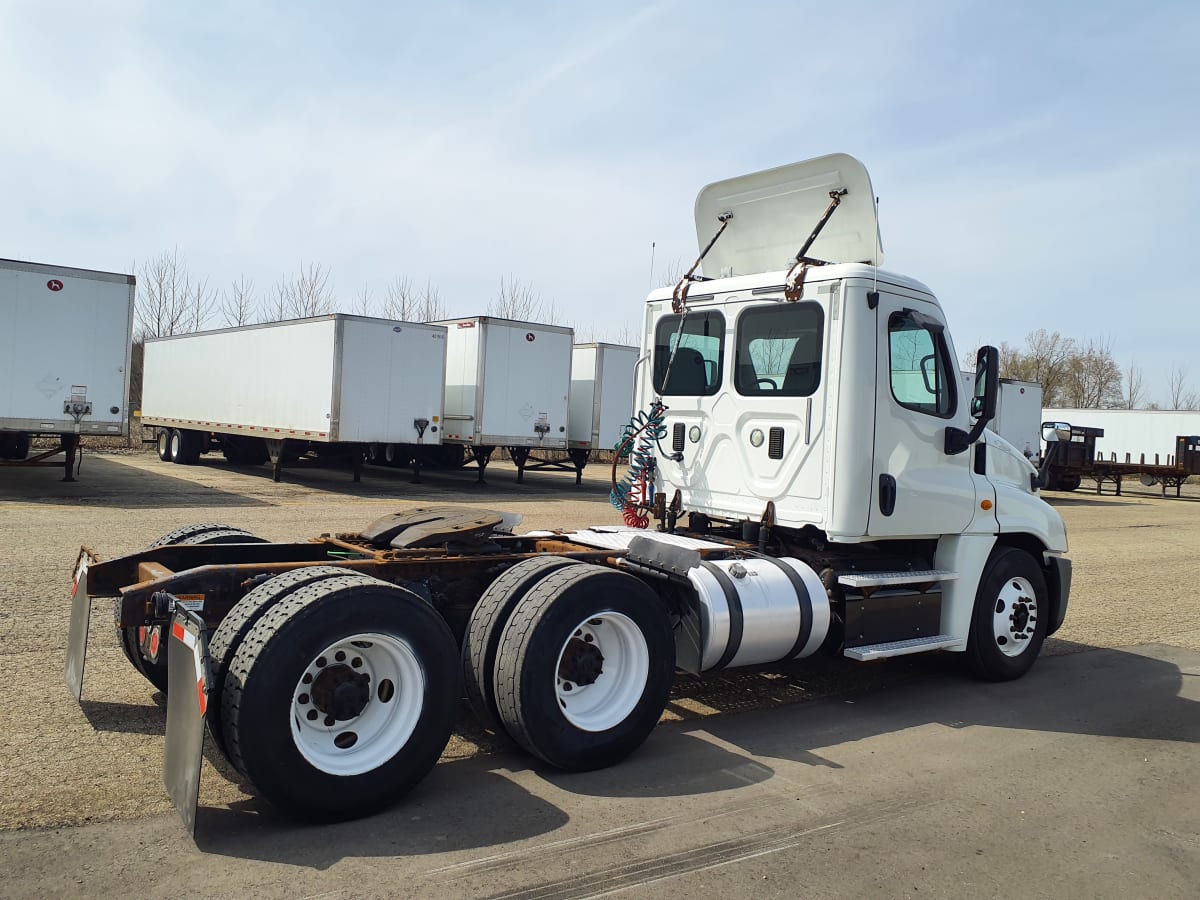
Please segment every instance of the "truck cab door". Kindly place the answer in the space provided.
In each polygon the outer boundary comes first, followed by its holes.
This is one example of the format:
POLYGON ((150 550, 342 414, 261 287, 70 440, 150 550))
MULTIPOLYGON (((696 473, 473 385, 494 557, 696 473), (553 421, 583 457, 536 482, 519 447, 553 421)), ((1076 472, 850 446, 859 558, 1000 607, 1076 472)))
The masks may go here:
POLYGON ((971 453, 945 454, 946 427, 967 425, 969 399, 961 389, 958 369, 939 308, 927 301, 881 293, 877 310, 876 415, 872 467, 871 505, 868 518, 869 537, 933 536, 963 532, 974 516, 975 492, 970 466, 971 453))

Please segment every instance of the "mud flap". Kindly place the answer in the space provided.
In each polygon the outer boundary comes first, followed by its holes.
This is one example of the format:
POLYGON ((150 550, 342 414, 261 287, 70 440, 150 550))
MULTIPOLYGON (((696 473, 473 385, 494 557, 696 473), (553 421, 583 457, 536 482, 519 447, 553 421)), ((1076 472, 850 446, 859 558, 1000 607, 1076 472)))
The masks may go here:
POLYGON ((164 781, 167 791, 187 830, 194 838, 200 780, 208 693, 211 680, 206 625, 195 613, 177 605, 171 624, 169 640, 174 647, 167 654, 168 692, 164 781))
POLYGON ((81 701, 91 607, 90 598, 87 591, 87 570, 96 559, 92 553, 85 548, 81 548, 75 567, 73 579, 71 615, 65 667, 65 680, 76 701, 81 701))

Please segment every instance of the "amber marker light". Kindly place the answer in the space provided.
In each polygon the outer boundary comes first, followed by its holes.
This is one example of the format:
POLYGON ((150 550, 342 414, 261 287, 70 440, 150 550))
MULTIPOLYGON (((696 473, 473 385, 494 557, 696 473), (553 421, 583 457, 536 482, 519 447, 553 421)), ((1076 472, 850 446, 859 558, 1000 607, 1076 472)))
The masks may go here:
POLYGON ((993 505, 992 501, 984 498, 980 505, 981 509, 986 511, 992 509, 993 505))

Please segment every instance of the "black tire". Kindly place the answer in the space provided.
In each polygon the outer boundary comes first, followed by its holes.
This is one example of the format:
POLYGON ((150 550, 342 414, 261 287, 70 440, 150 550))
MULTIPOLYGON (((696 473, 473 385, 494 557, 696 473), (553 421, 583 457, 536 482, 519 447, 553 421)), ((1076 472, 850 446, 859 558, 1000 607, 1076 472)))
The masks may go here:
POLYGON ((170 449, 173 463, 183 465, 193 465, 197 463, 201 454, 202 446, 202 437, 200 433, 189 429, 174 429, 171 433, 170 449))
POLYGON ((1002 546, 993 548, 977 591, 966 655, 970 667, 979 678, 991 681, 1013 680, 1025 674, 1036 660, 1046 636, 1050 614, 1045 577, 1038 563, 1024 550, 1002 546), (1003 635, 997 625, 997 617, 1006 613, 1012 631, 1003 635), (1003 648, 1016 646, 1019 641, 1023 648, 1012 656, 1003 648))
POLYGON ((269 802, 297 818, 319 821, 335 821, 367 815, 391 804, 428 774, 448 741, 456 709, 458 670, 452 633, 434 609, 410 591, 379 581, 364 585, 359 578, 330 578, 299 588, 266 611, 243 639, 229 669, 221 699, 222 725, 231 759, 269 802), (337 677, 357 678, 355 671, 369 675, 361 706, 337 720, 352 723, 332 741, 345 755, 324 766, 313 762, 304 735, 315 733, 322 725, 307 726, 293 711, 308 703, 316 721, 334 727, 333 715, 322 721, 316 695, 320 678, 301 682, 313 672, 335 672, 337 677), (404 650, 419 668, 421 685, 371 677, 371 649, 387 644, 362 640, 372 634, 404 650), (389 729, 398 716, 412 724, 405 736, 368 734, 359 745, 353 722, 362 730, 372 715, 389 729), (330 665, 323 655, 340 642, 368 660, 363 668, 350 671, 344 659, 330 665), (381 763, 361 759, 368 747, 387 754, 392 737, 401 741, 381 763), (337 743, 347 733, 356 735, 353 745, 337 743), (352 772, 356 764, 370 767, 352 772), (340 766, 345 774, 329 771, 340 766), (312 696, 303 691, 311 683, 312 696))
MULTIPOLYGON (((612 765, 632 753, 652 731, 665 707, 674 674, 675 648, 667 607, 649 587, 628 573, 583 563, 550 574, 538 583, 517 606, 504 629, 496 659, 495 694, 502 723, 512 738, 534 755, 559 768, 570 771, 585 771, 612 765), (583 729, 560 705, 560 657, 585 629, 600 622, 597 633, 615 619, 624 620, 626 628, 644 641, 645 680, 637 693, 637 678, 627 697, 635 698, 627 711, 618 707, 608 719, 622 716, 608 727, 583 729)), ((604 656, 605 639, 598 635, 590 644, 599 650, 585 650, 601 668, 590 683, 574 675, 577 697, 587 697, 581 691, 601 685, 600 677, 621 675, 604 656), (606 674, 602 668, 606 660, 611 668, 606 674)))
POLYGON ((26 459, 31 449, 32 443, 32 436, 28 433, 21 432, 15 435, 12 440, 11 449, 11 456, 8 458, 19 461, 26 459))
POLYGON ((230 532, 243 537, 242 543, 262 543, 267 542, 249 532, 231 525, 219 523, 196 523, 183 526, 166 533, 148 545, 145 549, 153 549, 164 546, 181 544, 190 545, 200 545, 210 543, 232 543, 230 532), (219 537, 212 535, 217 539, 207 540, 203 536, 219 532, 223 534, 219 537))
POLYGON ((159 428, 157 433, 156 442, 157 453, 160 460, 164 462, 172 462, 172 457, 171 449, 172 441, 172 429, 159 428))
MULTIPOLYGON (((264 539, 260 538, 245 530, 222 524, 210 523, 188 525, 166 533, 145 548, 150 549, 171 545, 195 545, 229 543, 265 543, 264 539)), ((156 688, 166 694, 168 689, 167 658, 169 643, 164 633, 159 649, 157 661, 152 662, 143 656, 140 649, 140 640, 137 626, 117 628, 118 642, 124 654, 135 670, 141 674, 156 688)))
POLYGON ((1058 490, 1069 492, 1073 491, 1080 487, 1082 479, 1079 475, 1065 477, 1058 482, 1058 490))
MULTIPOLYGON (((267 610, 285 597, 300 588, 318 581, 336 577, 358 577, 365 583, 376 583, 377 579, 336 566, 307 566, 278 575, 256 586, 239 600, 222 620, 209 642, 210 671, 212 676, 212 684, 218 692, 223 692, 226 678, 235 655, 245 636, 267 610)), ((222 729, 220 695, 210 698, 207 715, 207 724, 216 744, 225 756, 229 757, 222 729)))
POLYGON ((220 447, 222 455, 228 464, 235 465, 240 465, 246 463, 246 455, 244 446, 238 437, 230 435, 222 435, 220 439, 220 447))
POLYGON ((140 649, 139 629, 135 627, 117 628, 118 642, 125 656, 135 670, 145 678, 158 690, 166 695, 168 688, 168 680, 166 658, 167 642, 164 634, 159 651, 159 658, 157 662, 152 662, 143 656, 140 649))
POLYGON ((494 733, 506 734, 499 714, 495 697, 495 661, 503 630, 513 610, 535 585, 552 572, 567 566, 579 564, 576 560, 554 556, 540 556, 521 561, 500 575, 485 591, 472 611, 464 637, 461 655, 466 695, 470 705, 483 726, 494 733))

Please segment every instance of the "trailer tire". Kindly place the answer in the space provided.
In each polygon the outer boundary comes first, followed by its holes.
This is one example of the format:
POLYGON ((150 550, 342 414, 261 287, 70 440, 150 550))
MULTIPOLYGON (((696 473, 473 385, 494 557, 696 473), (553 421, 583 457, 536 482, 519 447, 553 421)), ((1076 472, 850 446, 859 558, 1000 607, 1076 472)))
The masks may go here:
POLYGON ((1047 589, 1044 574, 1034 558, 1024 551, 1013 547, 997 546, 991 553, 977 592, 966 654, 967 661, 977 677, 990 681, 1014 680, 1025 674, 1036 660, 1046 636, 1050 614, 1047 589))
POLYGON ((510 735, 528 751, 556 767, 570 771, 586 771, 615 764, 635 750, 654 728, 665 706, 674 675, 675 647, 668 609, 655 592, 633 575, 602 567, 582 563, 551 574, 539 582, 516 607, 504 629, 496 660, 496 698, 501 720, 510 735))
POLYGON ((579 564, 577 560, 555 556, 538 556, 520 562, 508 569, 489 585, 472 611, 462 646, 462 663, 465 692, 470 705, 483 726, 496 734, 507 734, 501 721, 495 696, 495 668, 497 651, 506 625, 515 607, 536 584, 551 573, 566 566, 579 564))
POLYGON ((202 438, 199 432, 188 429, 174 429, 171 433, 170 450, 173 463, 184 465, 193 465, 198 462, 202 449, 202 438))
POLYGON ((427 774, 450 739, 458 695, 453 635, 435 609, 411 592, 379 580, 329 578, 299 588, 267 610, 248 632, 235 653, 221 697, 222 725, 231 759, 270 803, 298 818, 316 821, 336 821, 367 815, 393 803, 427 774))
MULTIPOLYGON (((268 609, 301 587, 330 578, 339 577, 357 577, 364 583, 376 583, 377 579, 338 566, 306 566, 273 577, 254 587, 237 602, 221 621, 209 644, 210 671, 214 688, 223 693, 226 678, 236 653, 246 635, 268 609)), ((220 694, 209 702, 206 718, 210 733, 224 756, 230 758, 222 729, 220 694)))
POLYGON ((172 445, 172 429, 159 428, 156 437, 156 448, 159 459, 164 462, 172 462, 172 457, 171 447, 172 445))

